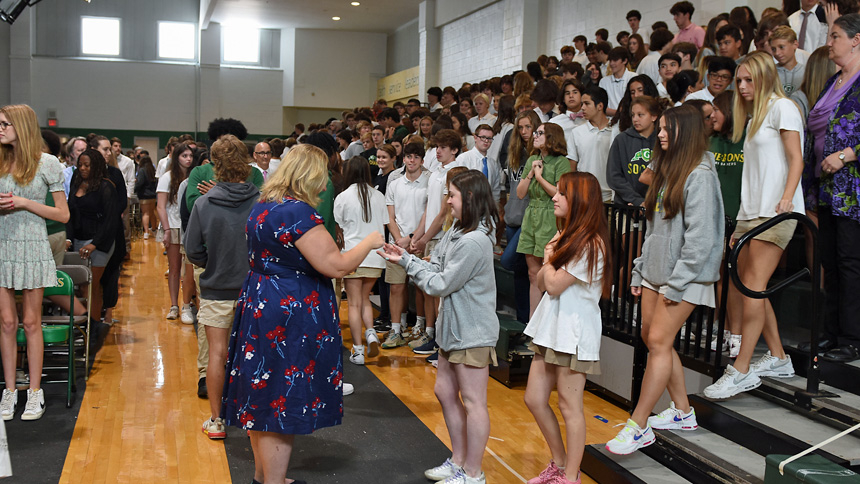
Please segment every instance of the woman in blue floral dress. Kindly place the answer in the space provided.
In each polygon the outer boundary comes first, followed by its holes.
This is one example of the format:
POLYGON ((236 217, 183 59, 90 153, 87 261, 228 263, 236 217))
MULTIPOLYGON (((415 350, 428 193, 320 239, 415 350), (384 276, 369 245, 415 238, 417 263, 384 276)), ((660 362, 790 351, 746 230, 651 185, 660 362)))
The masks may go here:
POLYGON ((252 210, 246 226, 249 254, 250 270, 239 299, 228 352, 227 372, 222 403, 222 416, 227 424, 249 430, 256 464, 255 482, 284 483, 294 434, 309 434, 318 429, 340 424, 343 416, 342 371, 342 341, 337 307, 331 279, 353 272, 370 252, 383 244, 382 234, 374 232, 353 249, 342 254, 323 225, 324 221, 314 208, 327 181, 327 158, 321 149, 301 144, 290 151, 279 170, 271 176, 261 192, 260 202, 252 210))

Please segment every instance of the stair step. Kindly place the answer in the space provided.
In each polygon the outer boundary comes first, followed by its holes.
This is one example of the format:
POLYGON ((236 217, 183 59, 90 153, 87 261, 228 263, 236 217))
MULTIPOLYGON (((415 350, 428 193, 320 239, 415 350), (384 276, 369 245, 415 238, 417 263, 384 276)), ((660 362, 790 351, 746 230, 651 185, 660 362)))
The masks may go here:
POLYGON ((670 445, 692 457, 696 461, 713 469, 712 473, 719 473, 727 482, 756 484, 764 481, 766 463, 764 456, 757 454, 742 446, 704 428, 700 427, 696 431, 674 430, 660 430, 656 431, 658 438, 666 444, 670 445))
MULTIPOLYGON (((700 395, 695 395, 692 399, 698 415, 703 415, 702 410, 717 411, 736 420, 732 425, 747 425, 758 429, 759 435, 757 443, 754 434, 751 441, 741 442, 762 455, 774 453, 793 454, 825 440, 837 434, 838 430, 774 403, 750 394, 741 394, 727 400, 715 401, 708 400, 700 395), (774 438, 761 439, 759 433, 763 431, 774 438), (778 444, 779 439, 785 444, 778 444)), ((819 449, 822 455, 838 463, 851 466, 860 465, 860 438, 853 435, 848 435, 819 449)), ((713 430, 726 422, 706 421, 704 425, 713 430)), ((731 432, 743 431, 743 429, 725 429, 731 432)), ((726 436, 737 443, 737 432, 734 437, 726 436)), ((700 425, 704 424, 700 418, 700 425)))
POLYGON ((604 444, 586 445, 586 457, 582 464, 585 472, 599 483, 662 484, 681 484, 692 482, 669 470, 657 461, 640 451, 627 455, 616 455, 607 451, 604 444), (596 460, 605 467, 603 470, 612 474, 602 473, 594 468, 595 464, 596 460))
MULTIPOLYGON (((860 423, 860 396, 823 383, 819 387, 819 391, 823 396, 813 398, 813 405, 854 420, 860 423)), ((806 391, 807 378, 795 376, 790 378, 762 378, 763 386, 788 395, 793 395, 796 391, 806 391)))

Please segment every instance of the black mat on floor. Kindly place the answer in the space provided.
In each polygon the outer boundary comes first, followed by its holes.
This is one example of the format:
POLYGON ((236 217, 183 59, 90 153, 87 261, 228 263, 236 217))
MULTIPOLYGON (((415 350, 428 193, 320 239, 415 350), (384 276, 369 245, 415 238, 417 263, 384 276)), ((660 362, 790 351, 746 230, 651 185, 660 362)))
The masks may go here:
MULTIPOLYGON (((393 484, 425 484, 429 482, 423 476, 423 470, 441 464, 451 454, 448 449, 369 369, 350 364, 345 353, 345 381, 355 384, 356 392, 344 398, 344 417, 342 425, 321 430, 309 436, 297 436, 287 477, 304 480, 311 484, 326 484, 367 482, 393 484)), ((254 473, 253 456, 247 433, 231 426, 225 443, 233 484, 251 484, 254 473)))
MULTIPOLYGON (((21 421, 20 416, 26 404, 26 390, 18 390, 19 403, 14 419, 5 422, 13 476, 2 481, 4 484, 25 483, 30 484, 55 483, 59 482, 85 390, 85 382, 80 365, 77 369, 76 387, 77 391, 73 394, 73 406, 66 409, 66 383, 46 383, 42 385, 46 401, 46 411, 41 419, 34 421, 21 421)), ((92 328, 91 352, 89 366, 94 361, 95 355, 102 346, 109 330, 109 326, 100 322, 97 327, 92 328)), ((46 355, 44 366, 61 366, 67 363, 67 357, 56 355, 46 355)), ((47 380, 65 378, 65 372, 49 371, 47 380)))

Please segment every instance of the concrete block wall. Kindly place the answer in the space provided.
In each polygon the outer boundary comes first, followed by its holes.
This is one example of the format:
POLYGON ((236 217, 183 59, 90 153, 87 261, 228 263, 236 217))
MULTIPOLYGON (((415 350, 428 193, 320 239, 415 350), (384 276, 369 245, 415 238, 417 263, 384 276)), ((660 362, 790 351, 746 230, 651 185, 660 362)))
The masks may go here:
POLYGON ((441 87, 449 85, 458 88, 464 82, 484 79, 506 73, 503 64, 503 43, 505 28, 505 2, 496 3, 443 26, 440 30, 440 67, 439 74, 441 87))

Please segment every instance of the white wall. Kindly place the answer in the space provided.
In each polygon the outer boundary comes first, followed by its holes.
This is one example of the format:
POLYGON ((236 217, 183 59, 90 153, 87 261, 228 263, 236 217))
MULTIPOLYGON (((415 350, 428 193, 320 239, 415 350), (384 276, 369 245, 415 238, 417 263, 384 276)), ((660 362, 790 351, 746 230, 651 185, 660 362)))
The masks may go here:
POLYGON ((458 88, 464 82, 484 79, 506 73, 502 65, 505 16, 505 2, 498 2, 467 16, 449 23, 440 29, 441 58, 440 63, 440 85, 458 88))
POLYGON ((459 18, 463 17, 471 13, 481 9, 500 0, 436 0, 435 21, 435 25, 437 28, 459 18))
POLYGON ((403 25, 387 37, 386 75, 390 75, 403 70, 415 67, 419 65, 419 40, 418 17, 403 25))
POLYGON ((8 74, 4 75, 1 73, 9 73, 10 69, 9 55, 10 53, 10 25, 3 23, 0 27, 0 105, 6 105, 10 103, 10 80, 8 74))
POLYGON ((387 35, 383 33, 372 33, 344 31, 295 29, 295 66, 293 106, 319 108, 349 108, 371 104, 375 95, 377 80, 386 76, 386 65, 387 35))

